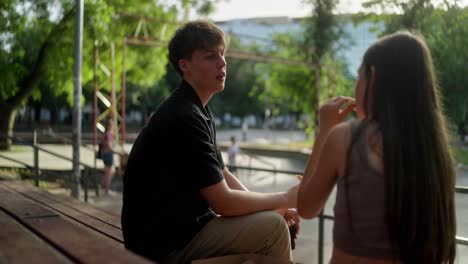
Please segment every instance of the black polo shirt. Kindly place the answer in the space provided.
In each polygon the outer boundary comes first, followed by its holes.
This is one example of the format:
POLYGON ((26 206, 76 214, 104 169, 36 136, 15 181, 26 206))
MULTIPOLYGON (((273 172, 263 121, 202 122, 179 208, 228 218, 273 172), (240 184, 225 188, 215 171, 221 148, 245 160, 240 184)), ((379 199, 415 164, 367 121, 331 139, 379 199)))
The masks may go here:
POLYGON ((151 118, 148 124, 143 128, 135 142, 128 159, 127 167, 123 180, 124 184, 122 218, 122 228, 126 247, 136 253, 151 259, 157 260, 176 250, 184 247, 202 228, 214 215, 208 204, 199 192, 200 189, 220 182, 223 178, 222 169, 225 167, 216 143, 216 136, 212 113, 208 107, 204 107, 194 89, 187 82, 182 81, 181 85, 158 108, 151 118))

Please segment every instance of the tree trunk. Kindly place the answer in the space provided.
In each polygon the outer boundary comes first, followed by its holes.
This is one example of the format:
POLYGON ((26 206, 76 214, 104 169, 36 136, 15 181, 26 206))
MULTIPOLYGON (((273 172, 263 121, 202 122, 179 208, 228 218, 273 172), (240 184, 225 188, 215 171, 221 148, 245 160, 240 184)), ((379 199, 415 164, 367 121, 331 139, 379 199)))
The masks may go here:
POLYGON ((55 125, 57 124, 58 118, 58 111, 57 107, 54 106, 49 109, 51 115, 50 116, 50 125, 54 126, 55 125))
POLYGON ((36 124, 40 124, 41 118, 42 107, 41 106, 39 103, 35 103, 34 108, 34 120, 36 124))
POLYGON ((16 113, 16 112, 15 108, 8 105, 1 105, 0 108, 0 150, 9 150, 11 146, 12 141, 11 138, 13 135, 13 129, 16 113))
POLYGON ((313 102, 314 114, 315 114, 313 122, 314 136, 315 140, 319 129, 319 124, 320 104, 320 72, 321 70, 319 65, 318 64, 315 68, 315 87, 313 97, 313 102))
POLYGON ((64 32, 70 28, 66 22, 72 19, 76 9, 76 5, 74 5, 72 9, 69 10, 59 22, 56 27, 54 27, 40 47, 38 55, 34 66, 26 76, 18 80, 18 87, 19 89, 17 93, 4 101, 0 101, 0 150, 10 149, 11 144, 11 140, 9 137, 13 136, 13 128, 17 109, 26 98, 30 95, 40 82, 46 69, 46 63, 49 51, 54 48, 54 45, 64 32))

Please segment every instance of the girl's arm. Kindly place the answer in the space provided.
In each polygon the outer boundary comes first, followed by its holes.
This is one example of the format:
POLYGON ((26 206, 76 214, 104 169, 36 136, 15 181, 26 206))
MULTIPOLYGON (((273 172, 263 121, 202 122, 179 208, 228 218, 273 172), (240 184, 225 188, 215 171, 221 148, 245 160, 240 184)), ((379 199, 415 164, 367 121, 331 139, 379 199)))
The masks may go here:
POLYGON ((346 123, 340 124, 344 119, 348 113, 354 109, 354 99, 347 97, 338 97, 332 99, 320 109, 320 126, 319 131, 300 186, 298 196, 298 211, 300 216, 304 218, 312 218, 316 216, 323 207, 336 181, 338 175, 338 171, 346 165, 346 151, 349 144, 350 125, 346 123), (349 104, 342 109, 341 109, 345 104, 349 104))
POLYGON ((311 156, 307 165, 305 173, 298 192, 298 212, 301 217, 308 219, 313 218, 318 215, 323 208, 336 182, 338 175, 343 174, 347 161, 347 150, 349 145, 351 130, 350 123, 343 123, 333 128, 331 132, 326 136, 320 135, 322 142, 317 142, 317 146, 311 156))

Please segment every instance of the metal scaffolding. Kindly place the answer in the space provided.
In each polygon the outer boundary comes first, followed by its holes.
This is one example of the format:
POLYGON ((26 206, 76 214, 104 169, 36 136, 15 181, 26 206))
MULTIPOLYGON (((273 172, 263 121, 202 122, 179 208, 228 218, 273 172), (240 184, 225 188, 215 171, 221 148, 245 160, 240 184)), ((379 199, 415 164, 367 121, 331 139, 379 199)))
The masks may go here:
MULTIPOLYGON (((94 89, 93 112, 93 143, 95 150, 98 143, 98 130, 104 132, 104 127, 100 122, 108 116, 114 121, 114 134, 119 145, 119 153, 121 157, 121 165, 125 166, 126 162, 126 154, 123 147, 126 139, 126 83, 127 79, 126 74, 126 59, 128 46, 161 47, 167 47, 167 29, 169 25, 181 25, 181 22, 177 22, 125 13, 118 13, 116 18, 136 22, 135 31, 130 34, 123 37, 122 42, 122 77, 120 94, 117 96, 115 84, 115 46, 113 42, 110 45, 111 58, 110 67, 99 61, 99 42, 95 39, 94 48, 94 89), (162 25, 157 37, 151 36, 149 32, 154 32, 149 26, 148 22, 155 23, 162 25), (110 94, 106 96, 99 88, 109 83, 111 87, 110 94), (101 70, 108 80, 100 85, 98 76, 101 70), (98 105, 99 101, 104 105, 106 109, 98 115, 98 105), (118 110, 117 103, 120 99, 120 114, 116 111, 118 110)), ((257 63, 273 63, 294 66, 301 66, 311 68, 318 66, 316 63, 289 59, 282 57, 267 56, 260 54, 253 53, 229 47, 229 41, 237 35, 231 33, 226 33, 226 57, 251 61, 257 63)), ((299 49, 315 49, 312 47, 307 47, 299 45, 299 49)), ((242 37, 259 38, 254 36, 249 36, 244 35, 242 37)), ((318 90, 315 96, 318 97, 318 90)), ((261 39, 263 42, 268 40, 261 39)))

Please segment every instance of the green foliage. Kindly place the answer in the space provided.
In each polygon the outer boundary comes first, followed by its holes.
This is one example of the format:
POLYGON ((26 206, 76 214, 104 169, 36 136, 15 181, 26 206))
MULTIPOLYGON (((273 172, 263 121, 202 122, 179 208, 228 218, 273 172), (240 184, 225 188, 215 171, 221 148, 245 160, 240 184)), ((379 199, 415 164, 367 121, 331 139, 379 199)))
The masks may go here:
POLYGON ((345 35, 333 11, 337 1, 333 0, 306 1, 313 6, 312 15, 304 20, 301 32, 292 32, 288 34, 274 35, 275 45, 265 52, 270 56, 305 62, 301 65, 294 66, 283 64, 276 64, 272 63, 259 66, 261 73, 258 82, 264 84, 256 86, 259 97, 275 113, 302 113, 307 114, 310 121, 307 125, 307 131, 311 133, 318 121, 318 115, 319 103, 324 101, 333 96, 340 95, 352 95, 352 85, 344 63, 336 55, 336 51, 339 46, 339 40, 345 35), (319 92, 315 93, 318 88, 319 92))
POLYGON ((452 147, 452 152, 453 150, 455 160, 457 164, 463 164, 468 165, 468 147, 458 146, 459 145, 455 145, 453 146, 452 147))
POLYGON ((166 73, 163 78, 156 83, 148 87, 144 87, 133 84, 129 84, 127 87, 127 108, 136 111, 141 111, 147 117, 151 112, 155 110, 158 105, 170 94, 170 92, 180 84, 180 78, 177 72, 173 70, 171 65, 168 63, 165 68, 166 73))
POLYGON ((466 49, 468 42, 468 30, 466 26, 468 23, 468 8, 463 8, 452 7, 445 11, 440 9, 433 10, 429 16, 425 17, 420 28, 426 39, 431 50, 438 74, 438 77, 444 98, 444 103, 447 114, 455 124, 468 123, 468 76, 466 72, 468 69, 468 56, 466 49))
MULTIPOLYGON (((0 4, 0 72, 2 79, 0 86, 0 149, 8 149, 11 143, 6 136, 12 136, 16 110, 32 95, 34 103, 50 109, 57 107, 56 101, 72 103, 73 99, 74 57, 77 0, 2 0, 0 4)), ((99 61, 115 74, 111 81, 99 67, 99 90, 111 91, 111 83, 115 84, 116 91, 120 89, 121 84, 123 53, 123 39, 127 36, 157 39, 159 43, 164 43, 177 26, 176 20, 178 8, 165 6, 165 1, 84 0, 84 15, 82 81, 84 94, 90 95, 89 90, 93 89, 94 55, 94 44, 96 39, 100 54, 99 61), (111 63, 110 47, 115 43, 115 64, 111 63), (151 17, 158 19, 147 19, 151 17)), ((127 80, 130 85, 137 86, 142 92, 155 84, 164 76, 167 62, 167 50, 164 44, 154 47, 134 47, 129 45, 127 49, 126 64, 127 80)), ((200 0, 194 1, 182 0, 189 8, 193 3, 200 7, 200 11, 209 12, 214 0, 200 0)), ((86 102, 83 96, 81 101, 86 102)))
MULTIPOLYGON (((267 64, 259 66, 265 74, 261 75, 264 86, 256 86, 264 89, 259 91, 259 98, 264 101, 268 108, 275 109, 282 114, 289 113, 303 113, 308 115, 311 121, 316 115, 313 103, 314 99, 315 79, 315 70, 320 70, 319 86, 321 90, 319 101, 323 102, 331 97, 339 95, 345 95, 349 96, 353 95, 352 80, 346 73, 346 68, 344 63, 339 60, 334 58, 327 54, 322 58, 322 67, 316 68, 301 66, 294 66, 279 64, 267 64)), ((308 123, 310 132, 312 123, 308 123)))
POLYGON ((337 22, 336 16, 333 12, 338 2, 337 0, 309 0, 305 2, 309 2, 313 7, 312 12, 312 16, 306 18, 304 25, 305 30, 304 33, 304 45, 315 48, 313 52, 306 52, 307 57, 309 60, 314 59, 320 60, 325 53, 334 53, 333 46, 339 39, 343 33, 337 22))
MULTIPOLYGON (((257 64, 251 61, 227 57, 227 77, 224 91, 214 96, 210 102, 210 106, 216 115, 221 116, 227 113, 241 117, 251 114, 263 116, 264 106, 257 99, 254 93, 257 81, 257 77, 259 73, 257 64)), ((232 38, 230 42, 230 47, 238 50, 253 49, 255 47, 246 47, 240 43, 239 38, 232 38)))
MULTIPOLYGON (((258 86, 264 89, 260 94, 260 98, 264 100, 267 106, 272 109, 279 108, 279 109, 297 111, 306 113, 310 113, 312 109, 312 100, 314 85, 313 79, 314 73, 313 69, 309 66, 291 65, 275 63, 271 63, 258 66, 263 73, 260 77, 264 84, 263 86, 258 86)), ((273 36, 277 47, 268 51, 268 56, 279 58, 287 58, 291 60, 304 61, 305 64, 307 60, 302 50, 298 48, 302 41, 291 34, 280 34, 273 36)))
MULTIPOLYGON (((10 0, 6 3, 2 4, 0 12, 8 15, 1 20, 2 31, 0 54, 0 72, 5 80, 0 85, 0 101, 6 101, 17 94, 23 82, 34 69, 40 49, 44 47, 44 43, 51 42, 51 46, 47 47, 46 68, 43 74, 42 86, 49 87, 48 95, 59 97, 63 94, 68 94, 68 103, 72 103, 75 26, 74 14, 64 21, 60 19, 72 9, 75 2, 70 0, 50 1, 16 1, 10 0), (50 33, 63 26, 67 29, 55 36, 50 33)), ((151 17, 157 17, 162 20, 174 21, 176 17, 175 11, 167 11, 160 5, 152 1, 138 1, 138 3, 120 0, 104 1, 95 1, 87 0, 85 4, 84 36, 83 49, 83 68, 82 79, 85 89, 93 87, 87 84, 93 80, 94 58, 94 40, 99 40, 100 61, 111 70, 110 55, 110 43, 115 42, 115 77, 116 89, 120 89, 122 53, 122 40, 125 36, 134 34, 138 21, 121 15, 125 13, 151 17)), ((167 60, 165 47, 132 47, 128 46, 126 59, 127 79, 136 85, 148 87, 158 81, 164 74, 167 60)), ((161 28, 166 27, 166 35, 174 30, 175 25, 156 22, 146 21, 146 26, 149 30, 149 37, 160 37, 161 28)), ((100 74, 100 82, 105 83, 104 90, 110 90, 110 81, 106 82, 105 74, 100 74)), ((35 98, 40 99, 40 95, 35 98)))
POLYGON ((376 0, 367 2, 366 7, 370 8, 377 7, 391 9, 400 11, 402 15, 390 15, 382 16, 385 26, 384 34, 406 29, 419 32, 424 36, 431 51, 438 76, 439 82, 444 100, 445 109, 447 114, 452 122, 459 125, 468 123, 468 79, 468 75, 465 74, 468 68, 468 53, 465 51, 468 44, 468 29, 466 26, 468 23, 468 8, 463 8, 456 4, 459 1, 445 1, 436 6, 433 1, 423 0, 399 1, 376 0))
POLYGON ((182 8, 186 14, 188 13, 190 9, 191 9, 195 10, 198 14, 203 15, 208 15, 214 11, 216 3, 226 0, 181 0, 181 4, 182 8))

